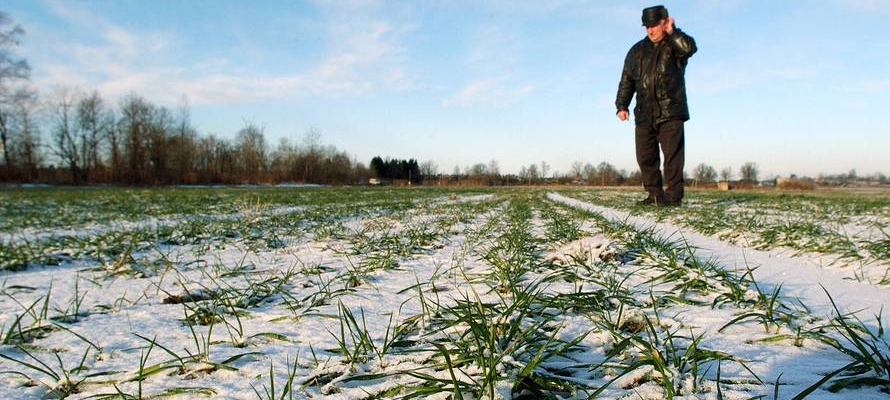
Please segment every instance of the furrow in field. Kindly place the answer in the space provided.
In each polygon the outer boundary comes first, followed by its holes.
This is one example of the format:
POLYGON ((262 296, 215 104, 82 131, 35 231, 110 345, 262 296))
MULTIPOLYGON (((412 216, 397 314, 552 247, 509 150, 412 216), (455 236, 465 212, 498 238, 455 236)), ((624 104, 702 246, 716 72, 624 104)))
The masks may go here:
MULTIPOLYGON (((656 222, 650 218, 634 216, 626 212, 581 201, 555 193, 549 193, 547 198, 578 208, 598 213, 612 220, 627 222, 641 229, 654 228, 661 236, 683 240, 698 249, 697 253, 701 258, 718 260, 728 270, 743 272, 752 267, 755 280, 771 287, 781 286, 783 294, 801 299, 819 315, 830 315, 834 309, 825 291, 831 294, 834 301, 845 312, 860 312, 862 319, 876 324, 874 316, 880 314, 882 310, 890 310, 890 290, 867 283, 855 281, 855 271, 848 269, 826 269, 804 259, 787 257, 781 250, 762 251, 725 242, 712 236, 703 235, 670 223, 656 222)), ((890 324, 890 316, 884 315, 882 319, 884 326, 890 324)))

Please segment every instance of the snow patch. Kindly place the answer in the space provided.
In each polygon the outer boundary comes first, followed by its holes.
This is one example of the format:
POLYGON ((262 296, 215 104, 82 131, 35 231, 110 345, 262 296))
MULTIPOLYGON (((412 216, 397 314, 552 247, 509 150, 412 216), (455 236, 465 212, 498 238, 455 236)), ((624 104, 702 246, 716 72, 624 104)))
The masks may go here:
POLYGON ((619 249, 617 245, 605 236, 598 235, 585 237, 566 244, 552 252, 545 254, 545 258, 547 261, 559 264, 566 264, 582 262, 586 264, 617 260, 619 256, 619 249))

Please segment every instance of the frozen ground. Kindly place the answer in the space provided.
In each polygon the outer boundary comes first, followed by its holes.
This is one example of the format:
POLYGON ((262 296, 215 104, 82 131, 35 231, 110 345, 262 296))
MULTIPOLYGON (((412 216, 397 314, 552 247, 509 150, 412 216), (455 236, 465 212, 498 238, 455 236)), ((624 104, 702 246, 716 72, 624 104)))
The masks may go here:
MULTIPOLYGON (((665 399, 667 385, 676 399, 735 399, 792 397, 853 360, 824 341, 827 336, 843 341, 830 323, 835 316, 821 284, 844 311, 859 311, 867 327, 876 328, 873 317, 890 298, 889 290, 852 281, 835 270, 823 269, 805 260, 756 251, 552 193, 547 195, 509 192, 501 195, 457 196, 420 203, 406 210, 372 212, 333 221, 308 222, 302 235, 283 238, 284 247, 267 248, 243 238, 198 253, 192 245, 164 245, 114 264, 79 258, 54 266, 0 273, 0 324, 3 328, 0 352, 0 399, 30 399, 66 395, 70 399, 150 397, 248 399, 279 397, 291 377, 294 399, 454 398, 454 385, 462 387, 463 398, 552 398, 665 399), (775 317, 788 320, 760 324, 756 317, 736 322, 741 315, 764 313, 752 286, 733 292, 732 281, 754 267, 753 277, 765 293, 782 284, 775 317), (582 209, 646 232, 651 227, 654 237, 607 231, 593 219, 573 214, 573 209, 582 209), (696 249, 658 247, 680 237, 696 249), (702 267, 685 256, 709 261, 730 273, 702 267)), ((883 399, 882 384, 869 384, 833 392, 816 388, 807 399, 883 399)), ((887 378, 875 372, 862 377, 887 378)))

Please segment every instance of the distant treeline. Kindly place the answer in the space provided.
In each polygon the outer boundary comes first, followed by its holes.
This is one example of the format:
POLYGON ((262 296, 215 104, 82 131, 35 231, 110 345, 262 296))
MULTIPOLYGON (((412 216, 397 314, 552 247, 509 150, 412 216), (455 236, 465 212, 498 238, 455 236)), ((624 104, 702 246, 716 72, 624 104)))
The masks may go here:
POLYGON ((420 183, 423 179, 418 162, 414 159, 405 160, 393 159, 389 159, 385 160, 377 156, 370 161, 370 167, 377 177, 386 180, 404 180, 413 183, 420 183))
POLYGON ((2 162, 0 166, 0 180, 8 182, 41 182, 75 184, 113 184, 136 185, 218 183, 259 183, 292 182, 344 184, 367 178, 369 171, 346 153, 331 146, 322 146, 319 132, 310 129, 298 144, 283 138, 272 151, 266 141, 263 128, 252 122, 246 122, 232 140, 212 135, 199 135, 190 122, 188 109, 184 107, 174 111, 151 103, 140 96, 132 95, 121 101, 118 107, 111 107, 95 92, 86 96, 70 90, 61 90, 39 105, 33 93, 15 98, 10 107, 0 107, 0 123, 2 162))
POLYGON ((299 144, 283 138, 272 151, 267 144, 262 127, 248 120, 232 140, 214 135, 199 135, 190 122, 188 106, 184 105, 175 110, 153 104, 139 95, 130 95, 115 105, 109 105, 97 92, 85 93, 69 88, 61 88, 48 95, 40 95, 28 84, 31 68, 26 59, 17 56, 16 48, 22 43, 25 31, 5 13, 0 12, 0 182, 36 182, 78 184, 113 184, 136 185, 216 183, 258 183, 291 182, 342 184, 366 181, 371 174, 367 168, 333 146, 322 146, 318 131, 310 130, 299 144))

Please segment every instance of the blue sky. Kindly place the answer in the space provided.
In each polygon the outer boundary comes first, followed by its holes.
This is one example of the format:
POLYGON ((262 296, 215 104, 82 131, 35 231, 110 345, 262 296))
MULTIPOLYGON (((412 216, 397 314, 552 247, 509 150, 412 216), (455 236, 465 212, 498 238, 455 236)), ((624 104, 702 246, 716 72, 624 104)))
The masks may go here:
MULTIPOLYGON (((497 159, 503 172, 517 172, 521 166, 546 161, 554 171, 568 171, 573 161, 608 162, 630 171, 635 169, 632 122, 620 123, 615 116, 614 97, 626 49, 646 34, 639 24, 640 9, 655 3, 635 1, 438 0, 434 1, 321 0, 305 1, 107 1, 11 0, 0 7, 28 31, 20 51, 33 65, 32 83, 46 93, 59 84, 98 91, 112 103, 131 92, 143 95, 154 103, 174 108, 188 101, 193 122, 201 133, 232 137, 247 119, 262 125, 272 147, 284 136, 298 141, 310 127, 321 131, 323 143, 334 145, 366 163, 374 155, 435 161, 440 172, 497 159)), ((687 67, 687 87, 692 118, 686 126, 687 171, 703 161, 719 169, 752 161, 759 164, 763 175, 838 173, 854 168, 861 174, 890 173, 890 40, 885 27, 890 19, 890 0, 818 0, 814 1, 706 0, 664 2, 680 27, 696 39, 699 49, 687 67)))

